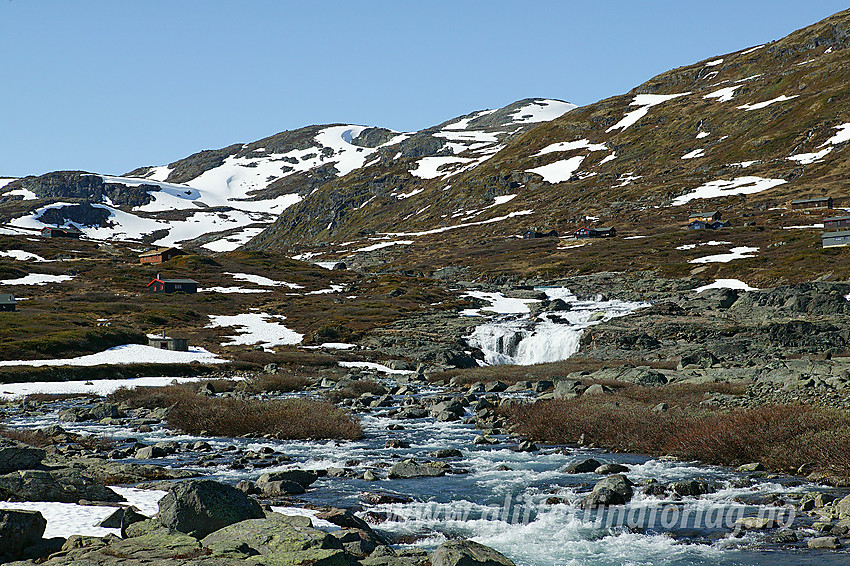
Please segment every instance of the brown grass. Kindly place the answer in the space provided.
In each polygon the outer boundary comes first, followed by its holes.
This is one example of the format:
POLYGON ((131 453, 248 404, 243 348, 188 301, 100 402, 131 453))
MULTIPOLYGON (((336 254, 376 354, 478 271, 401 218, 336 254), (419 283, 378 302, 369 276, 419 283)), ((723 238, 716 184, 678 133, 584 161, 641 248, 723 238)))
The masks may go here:
POLYGON ((829 408, 800 405, 774 405, 725 411, 698 404, 706 391, 706 386, 671 386, 657 388, 631 386, 613 394, 564 400, 554 400, 502 410, 516 428, 516 432, 535 440, 556 444, 574 444, 583 436, 585 442, 610 449, 655 455, 668 455, 722 465, 738 465, 750 462, 761 462, 771 470, 793 472, 804 464, 814 465, 815 469, 850 475, 850 414, 829 408), (659 402, 670 403, 669 411, 657 414, 651 410, 659 402))
POLYGON ((350 414, 328 402, 306 399, 293 399, 266 401, 247 399, 198 397, 180 402, 170 411, 167 420, 169 426, 191 434, 205 434, 221 436, 250 436, 271 435, 279 439, 327 439, 332 438, 353 440, 362 437, 360 425, 350 414))
POLYGON ((166 421, 169 427, 189 434, 221 436, 258 436, 269 435, 281 439, 356 439, 362 436, 360 425, 349 413, 327 402, 310 399, 267 400, 209 397, 197 394, 193 388, 185 385, 129 389, 119 389, 107 397, 114 402, 122 402, 134 407, 157 408, 170 408, 166 421))
POLYGON ((256 393, 263 392, 277 392, 282 393, 296 391, 300 391, 312 384, 312 381, 306 377, 295 374, 281 373, 275 374, 261 374, 247 381, 248 390, 256 393))

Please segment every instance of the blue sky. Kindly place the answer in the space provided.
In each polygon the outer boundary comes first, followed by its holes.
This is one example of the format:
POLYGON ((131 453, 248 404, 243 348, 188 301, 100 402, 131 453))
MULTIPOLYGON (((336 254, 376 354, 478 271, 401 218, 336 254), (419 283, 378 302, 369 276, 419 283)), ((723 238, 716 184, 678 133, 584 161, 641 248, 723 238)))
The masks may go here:
POLYGON ((314 124, 340 122, 381 126, 403 131, 421 129, 479 109, 500 107, 526 97, 558 98, 582 105, 625 92, 665 70, 779 38, 847 7, 845 2, 828 0, 790 1, 568 1, 322 1, 100 1, 0 0, 0 176, 20 176, 70 168, 118 175, 142 165, 166 164, 200 150, 255 140, 283 130, 314 124))

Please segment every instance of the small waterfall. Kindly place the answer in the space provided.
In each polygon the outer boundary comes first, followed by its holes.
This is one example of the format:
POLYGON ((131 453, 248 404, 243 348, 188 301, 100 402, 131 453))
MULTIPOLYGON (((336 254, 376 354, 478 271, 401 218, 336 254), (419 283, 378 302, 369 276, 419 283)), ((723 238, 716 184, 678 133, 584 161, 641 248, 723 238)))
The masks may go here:
POLYGON ((623 301, 603 301, 600 297, 592 301, 580 301, 567 288, 541 288, 550 300, 561 299, 569 304, 571 310, 543 313, 535 320, 529 315, 504 315, 492 321, 476 327, 466 341, 472 346, 478 348, 484 353, 486 365, 502 365, 506 364, 527 365, 565 360, 578 351, 582 334, 587 327, 612 318, 625 315, 649 304, 623 301))

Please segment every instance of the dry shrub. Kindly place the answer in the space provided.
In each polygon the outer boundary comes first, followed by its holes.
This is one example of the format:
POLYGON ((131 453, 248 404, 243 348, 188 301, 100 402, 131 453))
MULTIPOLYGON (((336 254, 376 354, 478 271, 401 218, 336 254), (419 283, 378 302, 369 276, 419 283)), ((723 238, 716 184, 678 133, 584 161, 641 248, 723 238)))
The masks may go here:
POLYGON ((182 385, 170 385, 158 387, 142 387, 130 388, 122 387, 107 395, 107 401, 115 403, 122 403, 132 408, 141 408, 152 409, 169 407, 183 399, 190 399, 197 396, 196 391, 183 383, 182 385))
POLYGON ((342 388, 333 390, 326 393, 327 397, 336 400, 348 398, 352 399, 357 398, 366 393, 370 393, 376 395, 383 395, 387 393, 387 389, 378 382, 371 380, 357 380, 349 383, 342 388))
POLYGON ((513 407, 502 411, 516 427, 516 432, 533 439, 555 444, 574 444, 581 438, 586 442, 617 451, 625 451, 655 455, 669 455, 721 465, 736 465, 759 461, 772 470, 794 472, 803 464, 813 464, 817 469, 850 474, 850 415, 829 408, 800 405, 773 405, 728 411, 701 406, 692 402, 673 405, 666 412, 656 413, 651 408, 667 395, 675 403, 674 392, 664 392, 674 386, 657 388, 628 388, 614 394, 539 402, 532 405, 513 407), (658 390, 652 395, 645 391, 639 389, 658 390))
POLYGON ((280 373, 275 374, 261 374, 247 381, 246 384, 249 390, 256 393, 263 392, 285 392, 300 391, 312 384, 311 380, 305 377, 294 374, 280 373))
POLYGON ((158 408, 169 408, 166 420, 169 427, 196 435, 203 434, 217 436, 258 436, 269 435, 281 439, 356 439, 362 436, 360 425, 348 412, 327 402, 309 399, 266 400, 211 397, 197 394, 195 383, 160 387, 141 387, 134 389, 120 389, 109 395, 109 401, 125 403, 131 407, 158 408))
POLYGON ((281 439, 356 439, 362 437, 360 425, 349 413, 327 402, 308 399, 295 399, 264 401, 249 399, 195 397, 180 400, 169 412, 167 420, 169 426, 191 434, 204 434, 220 436, 252 436, 269 435, 281 439))

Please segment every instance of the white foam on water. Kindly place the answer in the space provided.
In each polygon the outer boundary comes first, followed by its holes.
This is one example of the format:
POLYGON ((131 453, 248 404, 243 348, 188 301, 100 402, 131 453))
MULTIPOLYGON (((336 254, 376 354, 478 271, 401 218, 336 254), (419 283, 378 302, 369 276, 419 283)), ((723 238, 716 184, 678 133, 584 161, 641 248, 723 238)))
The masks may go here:
MULTIPOLYGON (((617 301, 580 301, 567 288, 543 288, 549 300, 560 299, 569 304, 570 310, 544 313, 537 322, 527 314, 519 317, 503 317, 476 327, 467 340, 469 344, 482 350, 485 356, 485 363, 492 365, 514 364, 525 365, 558 361, 566 359, 578 351, 582 334, 587 327, 612 318, 626 315, 639 308, 648 306, 648 303, 617 301)), ((498 309, 503 312, 528 313, 528 305, 522 304, 523 310, 498 309)), ((527 303, 531 300, 521 300, 527 303)))

